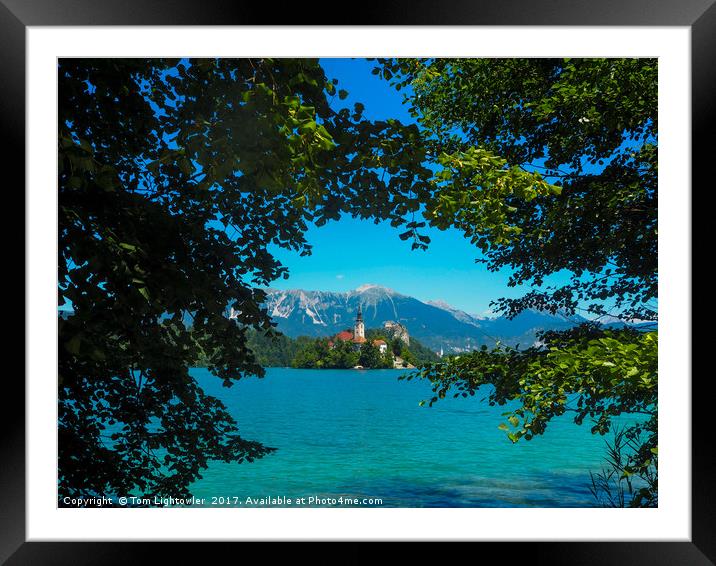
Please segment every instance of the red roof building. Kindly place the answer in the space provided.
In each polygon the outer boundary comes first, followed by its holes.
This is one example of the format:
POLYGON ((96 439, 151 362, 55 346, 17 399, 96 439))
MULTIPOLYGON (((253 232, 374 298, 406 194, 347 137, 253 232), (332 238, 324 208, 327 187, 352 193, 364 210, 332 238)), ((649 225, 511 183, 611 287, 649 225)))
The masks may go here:
POLYGON ((352 341, 353 339, 353 333, 348 330, 344 330, 336 335, 335 338, 336 340, 347 341, 352 341))
MULTIPOLYGON (((348 329, 340 332, 333 337, 333 340, 346 342, 349 341, 355 344, 362 344, 367 342, 364 334, 365 330, 361 307, 359 305, 358 309, 356 321, 353 331, 348 329)), ((373 340, 373 345, 381 349, 381 352, 385 352, 387 345, 385 341, 381 340, 373 340)), ((333 342, 329 342, 329 346, 333 347, 333 342)))

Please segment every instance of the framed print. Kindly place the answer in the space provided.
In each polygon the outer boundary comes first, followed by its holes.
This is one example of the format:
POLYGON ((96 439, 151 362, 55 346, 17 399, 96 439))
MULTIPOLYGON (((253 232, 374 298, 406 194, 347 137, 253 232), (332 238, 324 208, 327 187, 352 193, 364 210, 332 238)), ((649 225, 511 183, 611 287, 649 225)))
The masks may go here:
MULTIPOLYGON (((123 10, 83 2, 3 2, 0 11, 7 71, 1 108, 10 164, 25 161, 26 361, 25 406, 3 426, 3 559, 9 563, 121 563, 150 557, 185 560, 195 549, 147 542, 420 541, 494 542, 520 558, 556 563, 714 563, 712 466, 708 460, 708 387, 691 369, 691 184, 707 159, 715 77, 711 61, 716 11, 708 2, 650 5, 630 0, 616 5, 456 3, 438 10, 428 4, 361 9, 352 22, 245 6, 133 3, 123 10)), ((8 382, 10 398, 21 398, 19 381, 8 382)))

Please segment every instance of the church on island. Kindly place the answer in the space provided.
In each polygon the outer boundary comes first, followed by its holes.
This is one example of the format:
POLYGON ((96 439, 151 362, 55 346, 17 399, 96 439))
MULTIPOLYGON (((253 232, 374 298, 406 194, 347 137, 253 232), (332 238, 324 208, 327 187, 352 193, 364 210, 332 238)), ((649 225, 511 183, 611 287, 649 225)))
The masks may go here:
MULTIPOLYGON (((356 319, 353 330, 345 330, 335 335, 331 341, 329 341, 329 347, 332 347, 338 341, 347 342, 351 342, 357 350, 361 345, 367 341, 365 337, 365 326, 362 313, 361 306, 359 305, 356 319)), ((384 340, 380 339, 377 339, 372 341, 373 346, 377 347, 382 355, 387 352, 388 346, 384 340)))

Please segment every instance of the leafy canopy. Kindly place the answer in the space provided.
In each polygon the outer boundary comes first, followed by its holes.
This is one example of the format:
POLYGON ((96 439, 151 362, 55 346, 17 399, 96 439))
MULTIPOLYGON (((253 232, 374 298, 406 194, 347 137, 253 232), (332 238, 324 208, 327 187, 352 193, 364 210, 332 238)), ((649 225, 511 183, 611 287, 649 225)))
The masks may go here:
MULTIPOLYGON (((407 94, 405 101, 424 132, 428 152, 438 169, 432 182, 434 198, 425 205, 428 224, 442 228, 456 226, 480 249, 490 271, 511 268, 510 285, 531 284, 533 289, 518 299, 497 299, 495 307, 511 317, 530 307, 570 315, 582 309, 600 318, 607 314, 623 320, 657 321, 657 61, 650 59, 439 59, 435 60, 379 60, 374 71, 407 94), (562 285, 544 285, 549 275, 570 273, 570 281, 562 285), (519 182, 520 173, 540 173, 531 185, 519 182)), ((606 434, 617 414, 644 414, 644 421, 623 431, 633 449, 623 457, 618 482, 635 475, 643 480, 639 489, 632 489, 629 504, 653 506, 657 504, 657 333, 622 329, 605 330, 597 324, 587 324, 572 331, 543 333, 539 343, 521 352, 501 345, 427 366, 415 375, 432 380, 434 393, 430 405, 454 390, 453 396, 472 396, 480 386, 490 386, 489 403, 519 402, 502 427, 513 442, 544 433, 551 419, 572 410, 579 425, 589 417, 594 433, 606 434)))
POLYGON ((266 294, 258 288, 288 273, 267 250, 269 243, 307 255, 311 251, 303 235, 309 222, 322 224, 345 213, 404 224, 419 206, 414 191, 430 177, 417 127, 390 121, 367 121, 361 105, 335 110, 330 103, 337 94, 336 81, 328 79, 316 60, 283 59, 190 60, 60 59, 58 66, 59 94, 59 305, 73 309, 59 323, 59 496, 78 493, 184 495, 210 459, 241 462, 265 455, 270 449, 239 436, 236 422, 217 399, 205 395, 187 369, 200 358, 228 386, 241 377, 265 373, 248 346, 248 329, 273 334, 271 320, 261 306, 266 294), (239 314, 235 321, 225 316, 229 305, 239 314))
POLYGON ((612 315, 656 321, 657 269, 657 61, 650 59, 439 59, 435 60, 381 60, 375 71, 409 92, 405 99, 428 139, 428 152, 440 168, 433 180, 436 198, 427 204, 427 219, 438 228, 456 226, 483 252, 489 269, 511 268, 510 285, 533 284, 540 287, 549 275, 563 271, 573 274, 569 284, 528 293, 521 299, 498 301, 498 307, 513 315, 528 307, 572 313, 584 307, 597 316, 610 309, 612 315))

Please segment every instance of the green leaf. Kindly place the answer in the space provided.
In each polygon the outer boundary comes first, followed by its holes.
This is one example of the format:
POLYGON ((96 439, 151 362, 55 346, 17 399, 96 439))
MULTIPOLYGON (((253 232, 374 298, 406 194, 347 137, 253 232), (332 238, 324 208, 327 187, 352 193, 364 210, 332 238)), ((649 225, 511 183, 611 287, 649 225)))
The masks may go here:
POLYGON ((77 355, 79 354, 82 340, 80 335, 78 334, 74 336, 69 340, 65 344, 65 349, 72 354, 77 355))

